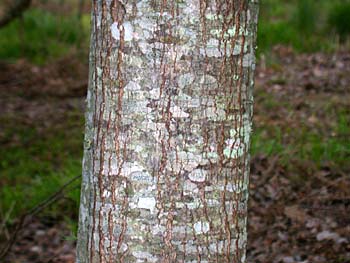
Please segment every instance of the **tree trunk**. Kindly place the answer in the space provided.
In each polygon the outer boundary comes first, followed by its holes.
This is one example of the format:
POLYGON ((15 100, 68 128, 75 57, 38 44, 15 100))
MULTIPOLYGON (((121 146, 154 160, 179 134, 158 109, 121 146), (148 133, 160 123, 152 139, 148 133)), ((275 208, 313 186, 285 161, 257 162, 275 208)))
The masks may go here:
POLYGON ((258 0, 141 0, 137 1, 93 0, 92 31, 90 61, 90 79, 87 100, 85 146, 77 253, 77 263, 116 262, 159 262, 164 263, 187 262, 245 262, 249 159, 249 149, 252 119, 252 95, 255 60, 254 56, 258 9, 258 0))

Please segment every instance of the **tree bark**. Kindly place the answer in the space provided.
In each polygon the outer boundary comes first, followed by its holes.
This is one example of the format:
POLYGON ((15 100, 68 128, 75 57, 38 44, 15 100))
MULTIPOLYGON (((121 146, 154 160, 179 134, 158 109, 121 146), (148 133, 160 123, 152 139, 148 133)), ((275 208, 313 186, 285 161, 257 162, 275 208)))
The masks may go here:
POLYGON ((137 1, 93 0, 89 87, 87 98, 85 144, 77 254, 77 263, 126 262, 160 262, 164 263, 185 262, 233 262, 238 263, 245 262, 247 235, 246 229, 249 169, 249 154, 253 99, 252 94, 255 63, 255 46, 258 10, 258 0, 143 0, 137 1))

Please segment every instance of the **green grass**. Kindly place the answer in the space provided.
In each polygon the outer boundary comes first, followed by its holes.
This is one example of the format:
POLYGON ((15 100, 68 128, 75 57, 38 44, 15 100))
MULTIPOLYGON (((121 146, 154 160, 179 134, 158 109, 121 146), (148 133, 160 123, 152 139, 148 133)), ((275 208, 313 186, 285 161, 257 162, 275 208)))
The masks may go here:
POLYGON ((52 60, 63 56, 68 53, 78 45, 82 41, 87 42, 88 30, 86 22, 80 23, 76 16, 59 16, 43 10, 37 9, 31 9, 24 13, 23 19, 17 19, 7 26, 0 30, 0 60, 4 60, 13 61, 20 58, 25 58, 37 64, 44 64, 52 60))
MULTIPOLYGON (((306 97, 305 100, 313 100, 309 107, 305 106, 302 110, 296 108, 295 102, 295 98, 281 97, 276 93, 258 87, 255 92, 256 119, 254 123, 252 138, 252 155, 278 156, 281 164, 287 169, 293 170, 294 165, 293 161, 308 163, 312 164, 314 169, 322 169, 323 166, 327 166, 345 171, 350 170, 350 142, 349 138, 350 132, 350 112, 347 108, 347 105, 339 102, 338 98, 339 94, 334 93, 329 101, 325 100, 325 96, 321 94, 312 96, 312 99, 306 97), (309 118, 313 115, 317 118, 310 124, 309 118), (286 114, 292 117, 287 118, 286 114), (282 118, 286 118, 285 123, 282 118)), ((278 83, 283 86, 287 80, 275 77, 269 80, 268 85, 272 85, 278 83)))
POLYGON ((271 127, 267 125, 261 126, 253 132, 252 141, 252 155, 261 154, 268 156, 279 156, 283 164, 290 168, 294 165, 291 164, 291 160, 302 160, 307 161, 316 165, 316 168, 320 168, 324 165, 330 165, 336 167, 340 167, 344 169, 350 169, 348 161, 350 157, 350 142, 347 137, 350 133, 350 126, 348 122, 349 115, 341 112, 340 111, 337 123, 332 132, 334 135, 329 135, 327 136, 315 131, 311 131, 304 127, 296 130, 292 130, 284 127, 271 127))
MULTIPOLYGON (((269 53, 274 45, 281 44, 290 46, 297 52, 334 51, 338 46, 339 36, 344 43, 350 33, 349 25, 350 7, 350 0, 261 0, 258 33, 258 54, 269 53)), ((18 19, 0 30, 0 60, 8 60, 13 61, 23 57, 36 64, 44 64, 65 55, 75 49, 84 50, 85 56, 88 51, 90 20, 90 14, 84 14, 80 22, 75 14, 61 15, 39 9, 30 8, 24 15, 22 20, 18 19)))
POLYGON ((348 28, 350 12, 350 1, 335 0, 331 1, 327 0, 261 0, 260 7, 260 13, 258 31, 258 54, 270 52, 272 47, 279 44, 288 45, 298 52, 333 51, 338 47, 338 36, 341 35, 344 39, 348 38, 350 31, 348 28))
MULTIPOLYGON (((14 133, 18 137, 16 143, 9 143, 2 146, 0 150, 1 161, 0 166, 1 181, 0 198, 0 212, 2 217, 10 211, 8 223, 18 216, 34 207, 57 191, 62 185, 74 177, 81 174, 82 142, 83 142, 82 125, 81 115, 73 114, 65 124, 64 128, 53 127, 41 135, 36 129, 16 124, 16 120, 10 121, 5 132, 5 137, 10 138, 14 133)), ((78 187, 65 196, 71 200, 64 202, 64 211, 69 211, 70 215, 77 213, 80 193, 78 187)), ((57 203, 45 211, 53 216, 62 216, 61 204, 57 203)), ((79 185, 79 182, 75 182, 74 185, 79 185)))
POLYGON ((333 29, 340 37, 341 41, 345 41, 347 36, 349 36, 350 32, 350 1, 345 1, 342 3, 338 3, 335 5, 331 7, 328 18, 328 23, 331 29, 333 29))

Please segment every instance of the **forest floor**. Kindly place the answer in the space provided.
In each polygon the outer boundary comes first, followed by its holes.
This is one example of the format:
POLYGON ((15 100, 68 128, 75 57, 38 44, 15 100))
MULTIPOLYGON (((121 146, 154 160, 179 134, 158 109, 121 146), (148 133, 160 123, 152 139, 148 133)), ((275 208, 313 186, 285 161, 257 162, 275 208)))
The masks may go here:
MULTIPOLYGON (((254 128, 252 146, 251 179, 250 187, 248 263, 350 263, 350 98, 350 52, 339 52, 332 54, 296 54, 286 47, 276 47, 268 63, 260 59, 256 75, 254 128)), ((80 173, 80 161, 82 156, 84 99, 87 83, 87 65, 70 57, 44 67, 34 66, 24 61, 19 61, 14 64, 0 64, 0 146, 1 163, 0 192, 0 244, 6 244, 13 234, 13 225, 19 222, 17 218, 56 191, 62 184, 80 173)), ((75 245, 74 230, 76 226, 79 189, 75 188, 54 204, 32 217, 28 217, 24 225, 6 258, 0 262, 17 263, 74 263, 75 245)))

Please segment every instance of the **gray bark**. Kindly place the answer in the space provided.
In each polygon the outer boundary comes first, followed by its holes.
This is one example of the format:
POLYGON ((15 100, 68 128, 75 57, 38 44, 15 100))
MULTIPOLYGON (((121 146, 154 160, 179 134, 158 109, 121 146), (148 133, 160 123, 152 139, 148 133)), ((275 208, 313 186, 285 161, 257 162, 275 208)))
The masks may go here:
POLYGON ((162 1, 148 0, 131 1, 93 0, 89 88, 87 98, 85 145, 77 253, 77 263, 124 262, 187 262, 245 262, 247 209, 249 169, 249 149, 252 119, 252 94, 255 63, 255 45, 258 8, 258 0, 166 0, 162 1))

